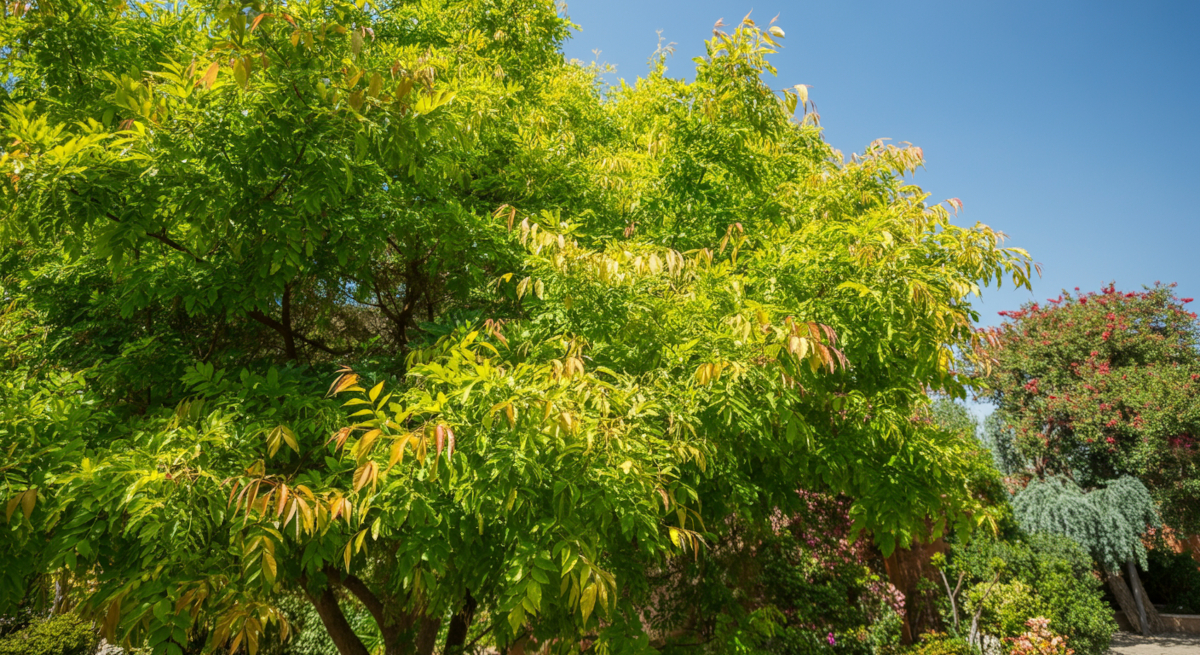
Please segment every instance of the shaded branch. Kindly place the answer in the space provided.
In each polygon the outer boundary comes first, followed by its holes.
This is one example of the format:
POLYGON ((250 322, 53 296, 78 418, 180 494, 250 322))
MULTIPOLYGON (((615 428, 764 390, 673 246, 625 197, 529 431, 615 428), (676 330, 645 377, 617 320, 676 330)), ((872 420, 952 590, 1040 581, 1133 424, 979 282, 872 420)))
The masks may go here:
POLYGON ((334 349, 318 339, 313 339, 295 332, 281 322, 256 309, 247 313, 248 317, 274 330, 286 339, 290 337, 301 341, 321 351, 334 356, 341 356, 349 353, 352 349, 334 349))

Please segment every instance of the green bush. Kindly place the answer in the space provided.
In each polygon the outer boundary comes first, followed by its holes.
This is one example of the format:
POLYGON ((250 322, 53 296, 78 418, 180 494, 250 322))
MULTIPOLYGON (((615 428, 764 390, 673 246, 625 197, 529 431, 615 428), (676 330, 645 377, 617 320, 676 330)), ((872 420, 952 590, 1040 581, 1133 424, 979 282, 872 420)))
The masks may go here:
POLYGON ((1151 602, 1163 606, 1163 611, 1170 613, 1189 614, 1200 614, 1200 565, 1187 553, 1174 553, 1163 546, 1150 551, 1148 555, 1149 569, 1140 575, 1151 602))
POLYGON ((97 638, 91 624, 72 614, 64 614, 36 621, 25 628, 0 640, 0 655, 90 655, 96 647, 97 638))
MULTIPOLYGON (((985 602, 980 631, 998 637, 1015 637, 1024 632, 1024 621, 1039 615, 1050 619, 1055 631, 1066 636, 1078 655, 1101 655, 1107 651, 1112 635, 1117 629, 1112 609, 1104 599, 1101 579, 1094 573, 1094 561, 1083 547, 1068 538, 1051 535, 1017 535, 1007 540, 980 538, 967 545, 956 544, 952 549, 948 574, 952 581, 961 572, 966 573, 968 590, 991 580, 997 571, 997 562, 1002 560, 999 583, 985 602)), ((975 604, 962 617, 968 626, 970 614, 979 605, 975 604)), ((972 605, 969 592, 965 605, 972 605)))
POLYGON ((968 614, 973 613, 983 597, 983 611, 980 623, 993 629, 985 631, 1003 637, 1014 637, 1026 631, 1026 623, 1030 618, 1050 613, 1045 600, 1036 594, 1032 587, 1019 580, 1014 580, 1004 584, 997 584, 984 599, 983 595, 989 585, 985 583, 976 584, 970 591, 966 605, 968 614))
POLYGON ((964 639, 937 632, 930 632, 922 635, 918 642, 905 650, 905 655, 975 655, 974 651, 970 648, 964 639))

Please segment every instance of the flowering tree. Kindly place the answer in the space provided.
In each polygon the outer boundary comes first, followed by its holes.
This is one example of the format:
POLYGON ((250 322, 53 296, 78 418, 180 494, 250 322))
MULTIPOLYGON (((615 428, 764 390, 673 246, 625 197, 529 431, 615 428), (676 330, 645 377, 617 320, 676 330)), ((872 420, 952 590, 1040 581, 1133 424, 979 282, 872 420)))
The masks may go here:
POLYGON ((1161 507, 1164 521, 1177 528, 1193 532, 1200 529, 1200 338, 1195 314, 1184 309, 1190 298, 1177 299, 1170 286, 1158 286, 1139 292, 1118 292, 1112 284, 1098 293, 1066 293, 1043 304, 1035 302, 1015 311, 1003 312, 1004 325, 987 330, 986 360, 990 367, 977 370, 987 389, 983 396, 997 404, 995 437, 1009 437, 1025 474, 1041 477, 1057 474, 1069 476, 1086 488, 1129 474, 1143 481, 1161 507))

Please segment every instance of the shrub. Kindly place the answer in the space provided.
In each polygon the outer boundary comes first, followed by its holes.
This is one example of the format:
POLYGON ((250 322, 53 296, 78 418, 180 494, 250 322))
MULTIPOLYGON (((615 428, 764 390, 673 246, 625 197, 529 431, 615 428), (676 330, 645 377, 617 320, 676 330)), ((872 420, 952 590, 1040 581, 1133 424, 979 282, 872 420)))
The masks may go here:
POLYGON ((922 634, 920 641, 905 651, 905 655, 974 655, 974 651, 969 647, 965 639, 950 636, 944 633, 936 632, 922 634))
POLYGON ((1018 637, 1006 639, 1012 644, 1011 655, 1072 655, 1075 651, 1067 647, 1067 638, 1056 634, 1049 630, 1049 620, 1043 617, 1038 617, 1028 620, 1025 625, 1030 629, 1018 637))
MULTIPOLYGON (((948 577, 955 578, 960 572, 965 574, 967 589, 991 580, 997 571, 996 560, 1004 562, 997 588, 985 603, 980 627, 983 633, 1003 637, 1018 637, 1024 630, 1015 622, 1021 606, 1019 597, 1027 592, 1029 605, 1024 620, 1040 615, 1049 619, 1059 632, 1069 637, 1073 647, 1079 655, 1101 655, 1107 651, 1112 635, 1117 629, 1112 610, 1103 597, 1102 582, 1093 570, 1093 560, 1082 546, 1066 537, 1039 534, 1035 535, 1017 535, 1008 540, 980 538, 966 545, 953 545, 948 577)), ((971 602, 969 593, 966 604, 971 602)))
POLYGON ((96 646, 96 635, 90 623, 84 621, 72 614, 62 614, 34 622, 22 630, 0 640, 0 655, 90 655, 96 646))
MULTIPOLYGON (((1022 634, 1030 617, 1045 613, 1047 609, 1045 600, 1035 593, 1032 587, 1017 579, 1005 584, 998 584, 983 601, 983 611, 980 624, 994 628, 988 631, 1001 636, 1014 636, 1022 634)), ((969 613, 974 611, 979 605, 981 598, 989 585, 985 582, 974 586, 969 593, 967 607, 969 613)))
POLYGON ((1164 611, 1171 613, 1190 614, 1200 613, 1200 564, 1187 553, 1176 553, 1161 547, 1150 551, 1148 555, 1149 569, 1141 574, 1148 595, 1152 602, 1163 606, 1164 611))

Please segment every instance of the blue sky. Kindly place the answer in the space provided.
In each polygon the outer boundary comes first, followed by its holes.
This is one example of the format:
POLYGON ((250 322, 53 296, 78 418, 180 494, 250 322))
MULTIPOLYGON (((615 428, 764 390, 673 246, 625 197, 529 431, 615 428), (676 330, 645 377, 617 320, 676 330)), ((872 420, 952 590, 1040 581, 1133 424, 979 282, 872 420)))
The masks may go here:
POLYGON ((1110 280, 1129 290, 1158 281, 1179 283, 1179 295, 1200 297, 1200 2, 942 2, 639 0, 573 0, 566 13, 583 28, 564 48, 568 57, 606 62, 617 65, 617 76, 631 81, 645 72, 659 31, 678 48, 668 65, 672 74, 689 77, 717 18, 734 25, 750 10, 761 25, 778 13, 786 47, 772 59, 779 71, 777 87, 809 83, 828 141, 848 155, 881 136, 922 146, 928 166, 914 178, 938 200, 958 196, 965 204, 960 223, 983 222, 1010 235, 1009 245, 1027 248, 1045 272, 1031 293, 990 289, 978 304, 983 324, 996 324, 998 311, 1057 295, 1061 288, 1095 290, 1110 280))

